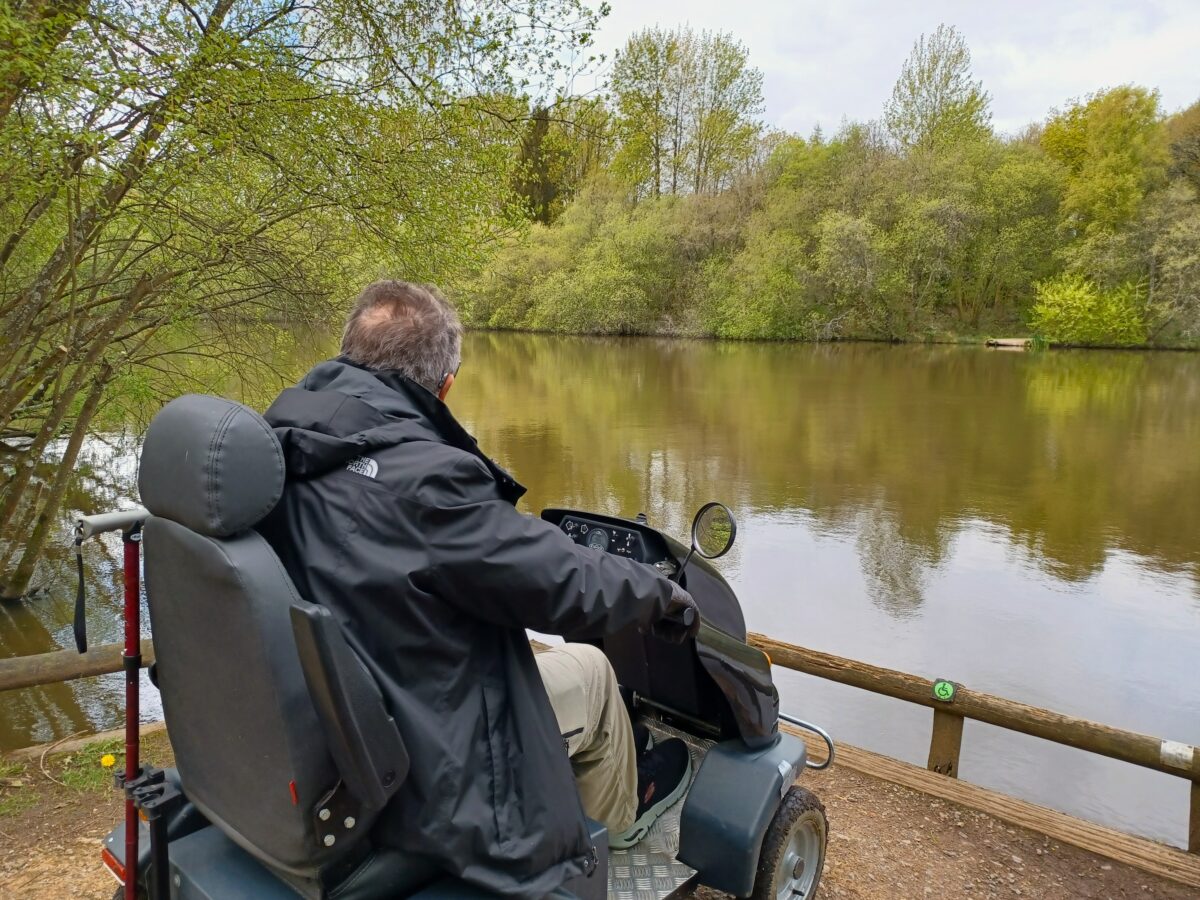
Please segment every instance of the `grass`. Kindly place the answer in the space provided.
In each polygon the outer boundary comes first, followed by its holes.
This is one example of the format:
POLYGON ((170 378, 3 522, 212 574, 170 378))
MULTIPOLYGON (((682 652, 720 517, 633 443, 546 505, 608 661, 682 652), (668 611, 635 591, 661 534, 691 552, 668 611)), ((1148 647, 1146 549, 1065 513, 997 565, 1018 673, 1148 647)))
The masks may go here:
MULTIPOLYGON (((112 774, 123 761, 123 740, 116 739, 94 742, 74 752, 50 757, 44 763, 49 774, 60 783, 78 792, 99 792, 112 789, 112 774), (107 766, 103 764, 107 756, 112 756, 112 765, 107 766)), ((0 759, 0 818, 13 816, 37 804, 39 796, 37 781, 43 777, 38 771, 38 764, 0 759)))
MULTIPOLYGON (((22 761, 0 758, 0 819, 17 815, 41 802, 47 802, 47 791, 55 790, 50 779, 78 793, 101 793, 113 791, 113 773, 124 769, 124 746, 123 737, 92 742, 77 750, 65 753, 52 753, 43 760, 22 761), (44 765, 46 774, 40 771, 44 765)), ((173 754, 165 732, 146 736, 143 740, 144 759, 159 766, 173 765, 173 754)))
POLYGON ((16 815, 34 804, 36 800, 36 792, 31 789, 31 779, 26 764, 0 759, 0 818, 16 815))
POLYGON ((36 794, 30 789, 18 789, 14 792, 0 796, 0 818, 11 817, 16 815, 36 804, 36 794))
POLYGON ((78 750, 64 755, 57 760, 55 775, 62 783, 76 790, 94 792, 111 789, 113 784, 113 774, 123 764, 124 748, 123 740, 118 738, 89 744, 78 750), (102 762, 108 756, 112 756, 112 764, 106 767, 102 762))

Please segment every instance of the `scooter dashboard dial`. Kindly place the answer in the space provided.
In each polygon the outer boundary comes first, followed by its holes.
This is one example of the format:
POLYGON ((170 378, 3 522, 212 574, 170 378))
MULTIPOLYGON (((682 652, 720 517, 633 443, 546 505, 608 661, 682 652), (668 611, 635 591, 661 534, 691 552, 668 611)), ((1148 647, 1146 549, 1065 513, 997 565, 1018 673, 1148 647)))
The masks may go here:
POLYGON ((610 538, 606 529, 598 527, 591 527, 586 536, 586 546, 603 551, 607 551, 610 544, 610 538))
POLYGON ((653 562, 665 555, 665 551, 657 550, 651 558, 644 536, 635 529, 597 521, 582 515, 567 515, 560 521, 559 527, 574 543, 641 562, 653 562))

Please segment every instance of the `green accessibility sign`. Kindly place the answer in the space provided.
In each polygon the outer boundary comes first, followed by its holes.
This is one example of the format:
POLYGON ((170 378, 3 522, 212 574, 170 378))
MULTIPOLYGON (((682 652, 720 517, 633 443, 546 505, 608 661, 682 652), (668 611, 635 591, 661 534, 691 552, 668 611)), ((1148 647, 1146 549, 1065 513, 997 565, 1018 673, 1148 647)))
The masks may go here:
POLYGON ((939 701, 947 703, 953 702, 955 698, 957 690, 957 686, 951 681, 942 679, 938 679, 933 683, 932 692, 934 698, 939 701))

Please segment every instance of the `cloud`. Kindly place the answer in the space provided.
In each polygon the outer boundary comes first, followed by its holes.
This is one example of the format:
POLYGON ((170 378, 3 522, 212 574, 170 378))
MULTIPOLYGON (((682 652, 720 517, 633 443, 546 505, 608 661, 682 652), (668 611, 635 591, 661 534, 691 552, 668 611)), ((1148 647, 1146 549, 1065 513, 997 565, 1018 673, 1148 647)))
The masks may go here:
POLYGON ((632 32, 656 24, 731 32, 748 46, 751 63, 763 71, 767 121, 774 126, 806 134, 818 123, 829 132, 845 118, 861 121, 879 117, 898 73, 916 38, 944 22, 960 29, 972 50, 976 74, 992 96, 997 130, 1012 133, 1075 98, 1108 86, 1130 82, 1160 89, 1167 111, 1184 107, 1200 98, 1200 2, 1172 0, 1131 4, 1112 0, 1080 4, 1063 0, 1020 0, 999 4, 965 4, 946 0, 818 3, 813 0, 762 0, 739 3, 697 0, 684 7, 662 0, 613 0, 613 10, 597 37, 601 48, 610 52, 620 47, 632 32))

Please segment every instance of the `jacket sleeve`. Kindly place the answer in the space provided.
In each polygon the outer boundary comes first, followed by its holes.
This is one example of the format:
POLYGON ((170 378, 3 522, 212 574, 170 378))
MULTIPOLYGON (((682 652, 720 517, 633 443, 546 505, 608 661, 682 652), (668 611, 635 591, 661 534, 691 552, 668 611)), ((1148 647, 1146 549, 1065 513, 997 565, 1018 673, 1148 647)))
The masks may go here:
POLYGON ((510 503, 497 497, 491 475, 473 459, 470 465, 455 465, 456 490, 461 498, 478 492, 487 498, 448 507, 428 508, 423 517, 431 567, 417 579, 421 586, 473 617, 506 627, 518 627, 576 638, 598 638, 634 623, 646 628, 662 617, 672 596, 672 585, 649 566, 576 544, 557 528, 538 518, 518 512, 510 503))

